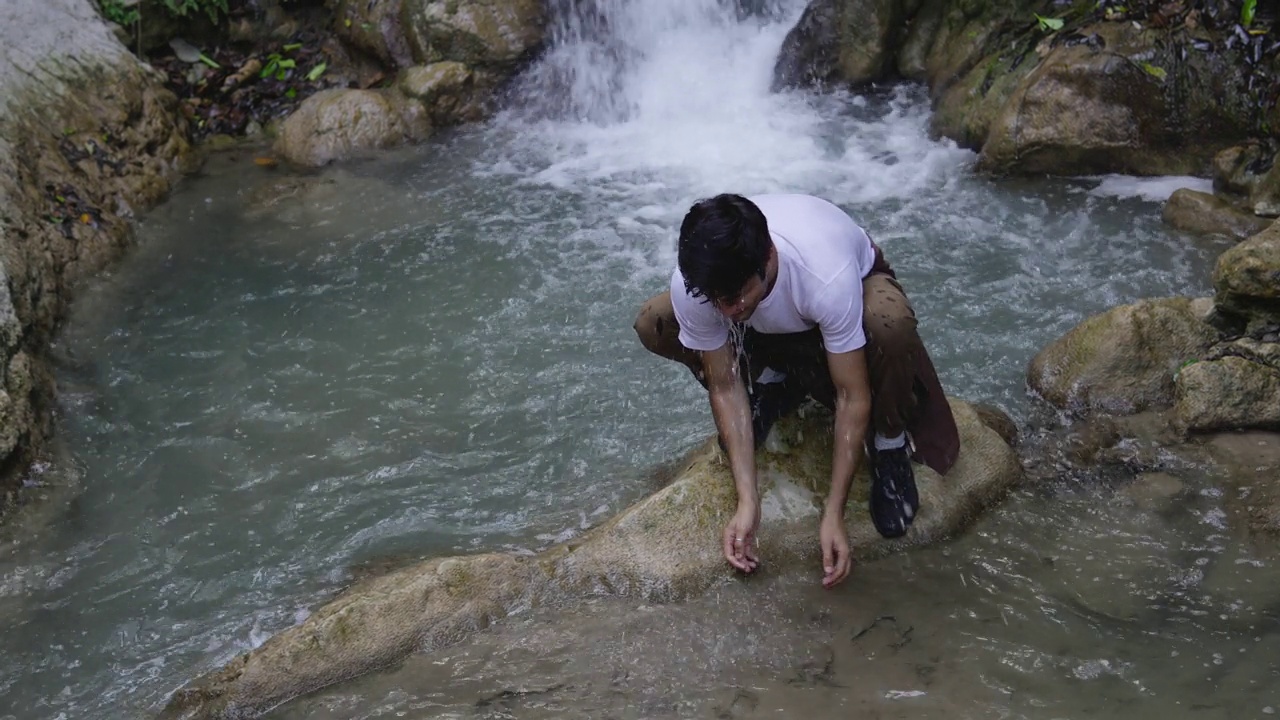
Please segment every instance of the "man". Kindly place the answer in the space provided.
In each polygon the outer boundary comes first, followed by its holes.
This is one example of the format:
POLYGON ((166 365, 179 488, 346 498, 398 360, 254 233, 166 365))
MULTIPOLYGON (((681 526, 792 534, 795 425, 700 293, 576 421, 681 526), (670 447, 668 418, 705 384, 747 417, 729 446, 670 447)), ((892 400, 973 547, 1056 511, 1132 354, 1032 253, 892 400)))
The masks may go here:
POLYGON ((933 366, 917 333, 914 311, 880 250, 846 212, 820 198, 804 195, 763 195, 750 198, 726 193, 694 204, 682 222, 670 290, 647 301, 634 326, 647 350, 685 364, 707 389, 721 444, 728 457, 737 490, 737 511, 724 530, 723 551, 728 563, 747 573, 759 566, 754 542, 761 516, 754 456, 774 422, 810 396, 835 411, 831 488, 819 523, 825 587, 833 587, 847 576, 851 563, 843 515, 850 485, 865 448, 872 462, 869 510, 877 531, 887 538, 905 535, 920 506, 909 454, 943 474, 950 469, 959 452, 959 435, 933 366))

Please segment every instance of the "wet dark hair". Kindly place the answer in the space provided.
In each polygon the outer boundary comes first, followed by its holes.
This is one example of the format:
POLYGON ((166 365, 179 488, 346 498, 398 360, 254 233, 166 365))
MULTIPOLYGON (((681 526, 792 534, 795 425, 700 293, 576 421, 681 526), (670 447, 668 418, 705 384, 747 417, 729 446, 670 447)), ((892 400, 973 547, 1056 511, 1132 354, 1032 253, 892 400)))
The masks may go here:
POLYGON ((764 280, 771 243, 766 218, 757 206, 745 197, 734 194, 722 194, 712 198, 700 200, 691 207, 681 225, 677 252, 678 266, 690 295, 712 301, 734 299, 754 274, 764 280))

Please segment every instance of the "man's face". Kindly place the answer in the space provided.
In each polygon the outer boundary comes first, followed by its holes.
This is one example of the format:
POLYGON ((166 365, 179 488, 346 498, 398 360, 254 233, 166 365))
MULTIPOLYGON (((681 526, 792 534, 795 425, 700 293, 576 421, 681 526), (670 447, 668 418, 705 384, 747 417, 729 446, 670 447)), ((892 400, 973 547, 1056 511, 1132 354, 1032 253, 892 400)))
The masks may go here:
POLYGON ((753 275, 736 295, 712 301, 715 307, 727 318, 736 323, 742 323, 749 320, 767 293, 767 286, 764 280, 757 275, 753 275))

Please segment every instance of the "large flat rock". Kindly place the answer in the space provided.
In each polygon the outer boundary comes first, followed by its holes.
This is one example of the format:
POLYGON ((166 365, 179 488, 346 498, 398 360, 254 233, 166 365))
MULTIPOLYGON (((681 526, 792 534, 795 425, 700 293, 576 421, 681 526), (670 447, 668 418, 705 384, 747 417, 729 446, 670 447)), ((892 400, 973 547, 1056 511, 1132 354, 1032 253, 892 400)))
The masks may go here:
MULTIPOLYGON (((578 539, 527 557, 495 554, 434 559, 357 584, 305 620, 175 694, 165 717, 214 719, 255 717, 297 696, 395 663, 415 652, 427 652, 459 641, 516 611, 593 596, 614 595, 666 602, 689 598, 735 576, 720 554, 719 537, 736 504, 731 472, 713 439, 691 453, 671 483, 578 539)), ((856 558, 870 557, 940 540, 962 529, 1022 477, 1022 468, 1013 450, 967 403, 951 401, 963 445, 958 462, 944 479, 923 466, 916 466, 922 509, 908 535, 892 542, 880 539, 867 516, 865 468, 856 479, 847 515, 850 544, 856 558)), ((782 422, 759 459, 763 512, 760 553, 769 563, 820 563, 816 529, 822 500, 829 482, 831 439, 829 414, 815 410, 806 417, 782 422)))

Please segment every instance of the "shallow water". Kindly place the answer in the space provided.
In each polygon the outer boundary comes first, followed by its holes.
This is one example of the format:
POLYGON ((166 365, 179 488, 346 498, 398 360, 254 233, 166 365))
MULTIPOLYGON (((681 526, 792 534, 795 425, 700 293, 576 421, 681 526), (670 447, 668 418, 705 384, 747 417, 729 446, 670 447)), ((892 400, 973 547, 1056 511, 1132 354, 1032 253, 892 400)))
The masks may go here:
MULTIPOLYGON (((745 18, 710 0, 599 1, 618 31, 596 56, 569 42, 532 73, 524 99, 493 123, 298 180, 253 165, 248 154, 220 156, 141 223, 139 251, 81 298, 59 342, 60 435, 70 452, 34 481, 83 487, 49 511, 51 522, 0 560, 0 613, 7 620, 0 680, 0 717, 117 718, 158 706, 172 690, 299 620, 349 580, 352 566, 399 558, 493 550, 532 551, 580 533, 654 489, 653 469, 712 432, 705 400, 685 371, 645 355, 629 327, 640 302, 664 288, 674 257, 674 228, 693 199, 724 190, 815 192, 850 210, 885 248, 910 293, 946 385, 956 396, 996 402, 1021 420, 1032 414, 1022 378, 1031 355, 1087 315, 1140 297, 1207 293, 1211 261, 1226 245, 1173 235, 1159 225, 1159 201, 1189 180, 996 181, 971 175, 972 154, 927 136, 928 102, 911 87, 857 97, 767 93, 772 58, 800 3, 776 3, 773 19, 745 18), (571 78, 569 96, 548 89, 571 78)), ((866 565, 837 593, 821 594, 803 569, 783 569, 692 603, 641 611, 621 600, 518 619, 466 647, 411 661, 403 671, 359 681, 324 697, 333 718, 396 714, 629 716, 700 715, 722 706, 734 716, 864 709, 1019 717, 1071 716, 1203 705, 1211 684, 1220 695, 1207 713, 1280 707, 1251 684, 1275 675, 1273 551, 1241 546, 1220 490, 1187 467, 1190 500, 1172 512, 1136 511, 1076 479, 1018 496, 956 544, 866 565), (842 640, 885 613, 916 630, 890 663, 866 661, 863 645, 842 640), (738 632, 723 633, 724 614, 736 617, 738 632), (1070 600, 1094 586, 1103 599, 1070 600)))

